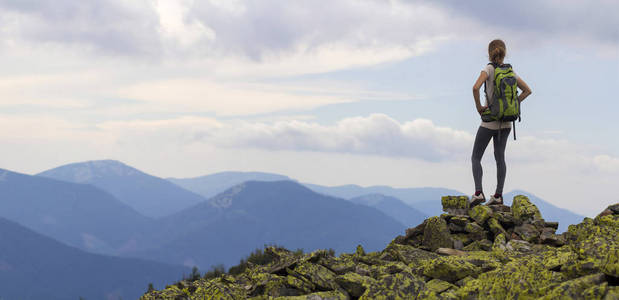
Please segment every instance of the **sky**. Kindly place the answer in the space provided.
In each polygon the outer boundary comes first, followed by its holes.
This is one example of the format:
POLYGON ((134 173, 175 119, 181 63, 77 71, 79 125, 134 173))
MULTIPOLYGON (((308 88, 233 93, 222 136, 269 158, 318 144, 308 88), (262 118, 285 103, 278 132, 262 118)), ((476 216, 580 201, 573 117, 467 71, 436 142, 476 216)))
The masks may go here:
MULTIPOLYGON (((560 0, 504 2, 486 1, 322 0, 138 0, 132 1, 110 0, 0 0, 0 168, 32 174, 67 163, 101 159, 115 159, 159 177, 192 177, 224 171, 263 171, 287 175, 300 181, 326 185, 356 184, 402 187, 445 187, 471 194, 474 190, 470 159, 474 136, 480 123, 470 89, 488 60, 487 45, 493 39, 502 38, 507 44, 507 60, 534 91, 522 104, 522 122, 516 124, 517 141, 511 135, 506 149, 507 169, 505 191, 524 189, 556 205, 591 217, 619 199, 615 190, 619 179, 619 102, 616 93, 619 82, 619 2, 611 0, 586 1, 560 0)), ((484 192, 492 195, 497 181, 491 143, 484 156, 484 192)))

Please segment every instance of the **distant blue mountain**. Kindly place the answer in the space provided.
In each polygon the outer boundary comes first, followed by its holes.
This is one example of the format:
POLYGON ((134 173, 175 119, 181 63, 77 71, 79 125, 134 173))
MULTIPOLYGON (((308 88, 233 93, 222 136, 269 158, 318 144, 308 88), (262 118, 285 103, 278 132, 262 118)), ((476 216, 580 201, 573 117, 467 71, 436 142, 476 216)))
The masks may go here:
POLYGON ((177 178, 166 178, 171 182, 188 190, 196 193, 206 198, 212 197, 228 189, 233 186, 237 185, 246 181, 270 181, 293 180, 286 176, 277 174, 260 172, 234 172, 223 172, 192 178, 185 178, 181 179, 177 178))
POLYGON ((460 192, 453 189, 424 187, 422 188, 395 188, 388 186, 375 186, 363 187, 356 185, 328 186, 324 186, 312 184, 304 184, 309 188, 317 192, 338 197, 349 199, 368 194, 380 194, 397 198, 408 205, 419 211, 429 216, 440 215, 442 212, 441 197, 447 195, 464 195, 460 192))
POLYGON ((138 253, 137 256, 173 263, 195 264, 203 268, 220 262, 228 266, 236 265, 240 259, 256 248, 261 248, 266 244, 276 243, 291 249, 301 248, 307 251, 323 248, 333 248, 336 252, 353 251, 357 244, 362 244, 365 249, 371 251, 384 248, 393 238, 404 231, 405 226, 377 209, 338 198, 318 194, 295 182, 289 181, 261 182, 250 181, 233 187, 203 203, 162 219, 161 222, 170 226, 165 235, 178 237, 160 248, 138 253))
POLYGON ((64 165, 38 174, 36 175, 69 182, 91 184, 104 190, 115 196, 119 200, 133 208, 145 216, 154 217, 166 216, 206 200, 206 199, 197 194, 184 189, 168 181, 145 173, 117 161, 111 160, 98 160, 64 165))
POLYGON ((428 217, 425 214, 415 209, 396 198, 379 194, 369 194, 349 199, 354 203, 366 205, 377 209, 394 218, 407 227, 413 227, 423 222, 428 217))
MULTIPOLYGON (((344 197, 356 197, 368 193, 378 193, 395 197, 401 200, 410 206, 430 216, 439 215, 444 212, 442 212, 441 196, 450 195, 465 195, 457 190, 438 188, 394 188, 387 186, 379 186, 363 187, 355 185, 348 185, 331 187, 309 184, 304 184, 315 191, 330 195, 344 197)), ((549 221, 559 221, 559 232, 565 231, 570 224, 576 224, 581 222, 584 217, 574 213, 566 209, 558 207, 528 192, 520 190, 514 190, 504 195, 505 203, 511 206, 511 201, 515 195, 521 194, 526 195, 536 204, 541 211, 543 216, 549 221)))
MULTIPOLYGON (((461 192, 453 189, 428 187, 416 188, 395 188, 388 186, 374 186, 364 187, 357 185, 325 186, 307 183, 301 183, 305 186, 319 193, 345 199, 351 199, 370 194, 379 194, 396 198, 418 211, 428 216, 442 215, 441 197, 447 195, 466 195, 461 192)), ((215 191, 219 192, 236 184, 249 180, 270 181, 288 177, 279 174, 255 172, 251 173, 235 172, 225 172, 189 179, 172 179, 178 184, 197 193, 204 195, 213 195, 215 191), (217 178, 224 178, 227 180, 217 180, 217 178)), ((516 192, 531 195, 532 200, 540 207, 544 216, 560 223, 559 230, 565 230, 569 224, 579 223, 583 217, 568 210, 554 206, 547 202, 524 191, 514 191, 505 195, 506 202, 510 202, 516 192)), ((402 221, 401 216, 406 217, 406 214, 396 215, 387 210, 382 210, 396 219, 402 221)))
MULTIPOLYGON (((319 193, 345 199, 349 199, 370 194, 381 194, 393 197, 398 199, 426 215, 438 215, 443 212, 440 203, 440 197, 446 195, 461 195, 462 193, 454 190, 439 188, 418 188, 396 189, 386 186, 381 186, 363 187, 356 185, 347 185, 331 187, 307 183, 300 183, 319 193), (438 198, 438 207, 436 204, 438 198)), ((167 178, 172 182, 180 186, 203 196, 209 198, 233 186, 249 180, 258 181, 271 181, 288 180, 297 181, 284 175, 260 172, 222 172, 209 175, 192 178, 178 179, 180 178, 167 178)))
POLYGON ((138 247, 140 237, 153 228, 155 221, 141 215, 130 207, 116 199, 110 194, 91 185, 71 183, 38 176, 31 176, 0 169, 0 216, 17 222, 33 230, 44 234, 67 244, 90 251, 102 253, 115 253, 133 250, 138 247))
POLYGON ((34 300, 38 299, 59 300, 84 298, 89 300, 126 299, 138 299, 147 289, 149 282, 157 288, 163 288, 165 284, 181 279, 184 274, 189 274, 190 270, 184 267, 175 266, 143 260, 112 257, 87 253, 61 243, 32 231, 14 222, 0 218, 0 299, 34 300))
POLYGON ((507 205, 511 205, 512 200, 515 195, 526 195, 540 210, 542 214, 547 221, 558 221, 559 225, 558 232, 562 232, 566 231, 569 225, 578 223, 583 222, 584 216, 574 213, 566 209, 561 208, 554 205, 528 192, 520 190, 514 190, 504 195, 504 201, 507 205))

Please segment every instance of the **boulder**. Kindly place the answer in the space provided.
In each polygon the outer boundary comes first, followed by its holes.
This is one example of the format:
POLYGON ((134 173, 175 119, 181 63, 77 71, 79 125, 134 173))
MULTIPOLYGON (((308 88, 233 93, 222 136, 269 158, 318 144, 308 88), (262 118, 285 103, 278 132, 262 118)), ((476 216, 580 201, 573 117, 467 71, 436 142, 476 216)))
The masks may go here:
POLYGON ((603 273, 609 276, 619 279, 619 249, 615 248, 609 251, 606 258, 602 261, 602 267, 601 269, 603 273))
POLYGON ((464 251, 488 251, 492 248, 493 242, 489 240, 485 239, 481 240, 475 241, 468 245, 463 248, 464 251))
POLYGON ((377 284, 377 281, 373 278, 367 276, 363 276, 355 273, 348 273, 336 277, 336 283, 340 286, 351 296, 355 298, 358 298, 365 293, 365 291, 373 285, 377 284))
POLYGON ((465 230, 473 240, 481 240, 487 238, 488 232, 484 230, 484 228, 479 225, 475 223, 468 223, 464 228, 465 230))
POLYGON ((469 208, 469 201, 468 197, 464 196, 443 196, 441 199, 443 210, 448 213, 454 215, 466 215, 469 208))
POLYGON ((422 245, 431 251, 434 251, 439 248, 453 248, 453 241, 450 234, 447 224, 442 218, 436 216, 429 218, 424 230, 422 245))
POLYGON ((454 283, 459 280, 468 276, 472 276, 481 272, 481 268, 463 259, 461 259, 457 256, 445 256, 426 262, 423 266, 423 275, 427 276, 431 278, 443 280, 452 283, 454 283))
POLYGON ((487 221, 488 223, 488 225, 492 233, 496 236, 500 234, 502 234, 507 237, 507 233, 496 218, 492 217, 487 221))
POLYGON ((559 247, 565 244, 565 239, 562 235, 558 235, 554 234, 555 230, 554 228, 544 228, 541 234, 540 235, 540 241, 542 244, 546 244, 559 247))
POLYGON ((392 274, 381 276, 378 280, 378 284, 370 286, 358 300, 385 299, 415 299, 419 293, 425 286, 425 282, 411 273, 403 272, 401 273, 392 274))
POLYGON ((449 223, 464 227, 467 223, 471 222, 471 221, 468 216, 452 216, 454 217, 450 218, 449 223))
POLYGON ((318 287, 324 290, 334 290, 338 288, 335 282, 336 275, 334 272, 323 266, 306 262, 300 262, 293 270, 287 269, 288 273, 297 277, 303 277, 307 279, 318 287))
POLYGON ((511 207, 506 205, 500 204, 495 204, 493 205, 488 205, 488 208, 489 206, 494 213, 499 212, 510 213, 511 211, 511 207))
POLYGON ((500 223, 504 228, 509 228, 514 226, 515 224, 515 219, 511 213, 503 212, 495 212, 494 215, 500 223))
POLYGON ((510 251, 525 252, 531 252, 532 250, 532 244, 526 241, 520 240, 509 240, 506 245, 506 249, 510 251))
POLYGON ((435 253, 416 248, 411 246, 396 244, 389 244, 381 253, 380 259, 387 261, 400 261, 408 265, 417 265, 426 260, 433 259, 439 256, 435 253))
POLYGON ((533 220, 537 220, 541 219, 541 215, 537 207, 525 196, 521 195, 518 195, 513 198, 512 206, 511 207, 511 211, 515 219, 518 224, 529 223, 533 221, 533 220))
POLYGON ((469 215, 476 223, 480 225, 484 225, 485 221, 493 215, 492 209, 491 209, 487 206, 483 205, 479 205, 474 207, 469 210, 469 215))
POLYGON ((595 274, 571 280, 562 283, 541 298, 540 299, 548 300, 555 299, 601 299, 607 293, 608 285, 604 280, 603 274, 595 274))
POLYGON ((523 224, 514 228, 514 233, 518 234, 522 240, 524 240, 533 243, 537 243, 539 240, 540 233, 538 229, 534 226, 531 224, 523 224))
POLYGON ((439 294, 449 289, 457 287, 453 284, 439 279, 432 279, 426 283, 426 288, 429 292, 433 292, 434 293, 439 294))
POLYGON ((558 229, 559 223, 557 222, 545 222, 544 227, 550 228, 554 228, 556 230, 558 229))

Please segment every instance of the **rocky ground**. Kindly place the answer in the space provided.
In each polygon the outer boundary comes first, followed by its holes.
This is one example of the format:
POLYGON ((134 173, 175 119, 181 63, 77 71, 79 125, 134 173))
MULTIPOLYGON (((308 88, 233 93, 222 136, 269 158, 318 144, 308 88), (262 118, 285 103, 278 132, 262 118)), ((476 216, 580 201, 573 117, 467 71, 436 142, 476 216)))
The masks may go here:
POLYGON ((355 253, 344 253, 337 257, 324 250, 318 250, 308 254, 299 255, 283 248, 271 247, 265 249, 270 262, 260 265, 253 265, 238 275, 225 274, 216 278, 193 281, 181 281, 162 290, 149 292, 140 299, 266 299, 312 300, 331 299, 619 299, 619 204, 612 205, 595 218, 585 218, 580 224, 570 225, 568 231, 562 234, 555 234, 558 223, 545 221, 536 206, 524 196, 516 196, 511 206, 498 205, 469 207, 468 198, 447 196, 441 200, 446 213, 438 217, 431 217, 416 227, 406 230, 406 234, 396 237, 383 251, 366 253, 360 245, 355 253))

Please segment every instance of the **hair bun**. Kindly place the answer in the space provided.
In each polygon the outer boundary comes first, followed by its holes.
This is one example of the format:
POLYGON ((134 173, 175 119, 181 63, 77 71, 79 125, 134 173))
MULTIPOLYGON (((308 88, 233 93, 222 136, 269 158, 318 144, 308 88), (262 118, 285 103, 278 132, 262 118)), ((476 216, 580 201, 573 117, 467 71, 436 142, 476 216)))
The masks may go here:
POLYGON ((493 40, 489 45, 488 54, 489 52, 489 57, 490 61, 497 63, 501 62, 504 58, 506 55, 506 48, 504 43, 502 40, 496 39, 498 40, 493 40))

